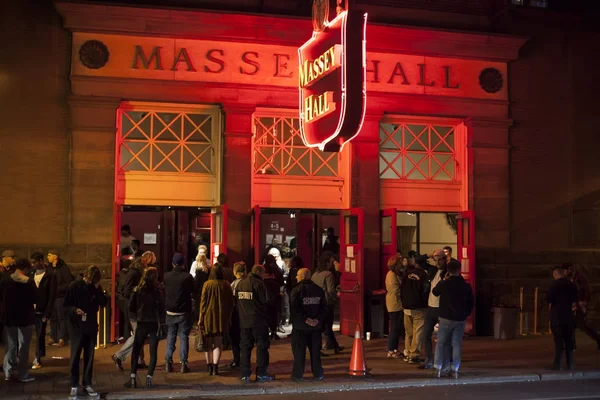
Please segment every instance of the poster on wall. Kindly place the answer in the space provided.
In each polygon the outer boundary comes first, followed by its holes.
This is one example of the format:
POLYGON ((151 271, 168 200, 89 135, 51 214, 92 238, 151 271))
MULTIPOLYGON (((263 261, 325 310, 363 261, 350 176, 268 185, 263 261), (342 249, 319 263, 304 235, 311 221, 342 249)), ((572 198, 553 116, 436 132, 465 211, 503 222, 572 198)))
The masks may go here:
POLYGON ((157 243, 157 234, 155 233, 144 233, 143 238, 143 244, 146 245, 156 245, 157 243))

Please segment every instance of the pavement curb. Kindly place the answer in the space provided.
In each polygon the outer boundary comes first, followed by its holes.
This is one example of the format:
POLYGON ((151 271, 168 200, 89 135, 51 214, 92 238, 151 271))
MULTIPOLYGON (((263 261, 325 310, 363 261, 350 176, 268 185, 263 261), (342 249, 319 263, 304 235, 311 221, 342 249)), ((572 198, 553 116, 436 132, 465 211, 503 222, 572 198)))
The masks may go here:
POLYGON ((600 370, 592 371, 579 371, 567 373, 526 373, 518 375, 489 376, 467 377, 458 380, 442 379, 377 380, 373 378, 342 382, 332 382, 316 383, 308 381, 301 383, 278 383, 238 385, 200 386, 191 389, 150 391, 144 390, 108 393, 104 398, 108 400, 168 399, 203 398, 266 395, 276 395, 310 393, 322 393, 342 391, 349 391, 408 388, 412 387, 445 386, 513 383, 545 381, 581 380, 600 379, 600 370))

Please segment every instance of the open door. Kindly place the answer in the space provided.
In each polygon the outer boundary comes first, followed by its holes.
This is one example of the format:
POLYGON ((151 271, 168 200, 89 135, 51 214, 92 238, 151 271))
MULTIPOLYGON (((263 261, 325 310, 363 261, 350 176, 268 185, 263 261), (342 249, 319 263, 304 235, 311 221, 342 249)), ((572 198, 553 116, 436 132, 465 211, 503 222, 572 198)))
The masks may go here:
POLYGON ((381 249, 382 253, 381 262, 381 287, 385 289, 385 278, 388 270, 387 265, 389 259, 397 253, 397 211, 394 207, 390 209, 381 210, 381 249))
POLYGON ((364 248, 363 244, 364 236, 364 213, 362 208, 355 208, 341 211, 340 236, 340 262, 341 266, 340 301, 340 332, 344 335, 354 335, 358 324, 360 326, 361 336, 364 332, 364 248))
MULTIPOLYGON (((475 219, 474 212, 472 210, 458 213, 457 224, 457 236, 458 258, 461 264, 461 273, 465 280, 471 284, 474 293, 476 293, 476 278, 475 249, 475 219)), ((467 320, 465 332, 470 335, 475 335, 475 309, 467 320)))
POLYGON ((119 320, 119 311, 116 302, 116 297, 113 293, 116 293, 116 284, 117 278, 120 268, 120 244, 121 234, 122 206, 114 202, 113 213, 113 224, 112 247, 112 253, 113 255, 111 273, 111 292, 112 294, 110 298, 110 308, 113 312, 111 313, 112 317, 110 320, 110 341, 114 342, 120 329, 118 322, 119 320))
POLYGON ((222 253, 227 254, 227 228, 228 210, 227 205, 217 206, 211 209, 211 246, 210 253, 212 256, 212 264, 216 263, 218 255, 222 253))
MULTIPOLYGON (((256 205, 253 208, 251 212, 251 238, 252 260, 253 264, 259 264, 262 253, 262 249, 260 249, 260 217, 261 213, 260 206, 256 205)), ((251 270, 252 266, 248 266, 248 270, 251 270)))

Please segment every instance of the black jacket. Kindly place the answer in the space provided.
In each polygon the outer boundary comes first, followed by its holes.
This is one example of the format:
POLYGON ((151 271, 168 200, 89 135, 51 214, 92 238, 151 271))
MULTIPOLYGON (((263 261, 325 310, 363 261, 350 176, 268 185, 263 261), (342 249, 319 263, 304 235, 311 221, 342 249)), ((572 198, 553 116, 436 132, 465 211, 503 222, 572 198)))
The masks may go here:
POLYGON ((164 323, 166 314, 166 311, 164 297, 159 289, 147 289, 145 288, 141 290, 136 289, 133 291, 129 301, 128 310, 130 318, 138 322, 143 322, 164 323))
POLYGON ((70 326, 75 332, 84 333, 92 333, 97 332, 98 327, 97 314, 99 308, 107 305, 107 298, 101 286, 96 289, 95 285, 86 283, 83 279, 79 279, 72 282, 69 286, 65 295, 64 306, 67 310, 68 320, 70 326), (76 313, 76 309, 80 309, 87 314, 85 322, 81 316, 76 313))
POLYGON ((138 269, 132 266, 133 267, 122 269, 119 273, 117 281, 117 286, 116 290, 117 298, 122 299, 129 300, 135 288, 139 283, 141 278, 141 275, 138 269))
POLYGON ((192 310, 192 300, 194 293, 194 279, 191 274, 190 274, 179 267, 175 267, 172 271, 168 272, 164 275, 166 312, 181 313, 190 313, 192 310))
POLYGON ((290 306, 291 320, 294 330, 311 331, 319 331, 323 328, 323 323, 328 311, 325 293, 320 287, 310 280, 305 280, 298 283, 292 291, 291 295, 290 306), (319 322, 317 326, 312 327, 305 322, 307 318, 315 319, 319 322))
POLYGON ((251 273, 238 284, 235 290, 234 297, 239 315, 241 328, 248 328, 268 326, 268 319, 266 305, 269 298, 265 284, 262 278, 256 275, 251 273))
MULTIPOLYGON (((56 297, 57 286, 56 281, 56 277, 52 268, 46 266, 45 273, 40 282, 39 287, 36 286, 35 307, 35 313, 39 314, 43 314, 44 317, 48 319, 52 316, 54 301, 56 297)), ((35 287, 35 281, 34 279, 36 272, 35 270, 30 272, 29 276, 34 282, 35 287)))
POLYGON ((474 305, 474 298, 471 285, 465 281, 463 277, 459 275, 457 276, 451 276, 445 280, 441 280, 432 291, 433 294, 440 297, 439 317, 454 321, 465 321, 472 312, 474 305))
POLYGON ((552 324, 574 324, 574 315, 573 306, 577 303, 578 297, 576 285, 567 279, 565 277, 554 281, 547 294, 547 301, 550 305, 550 320, 552 324))
POLYGON ((65 297, 69 285, 75 280, 71 272, 69 267, 63 260, 59 258, 56 267, 52 267, 56 278, 57 289, 56 293, 56 297, 59 298, 65 297))
POLYGON ((402 280, 401 289, 401 298, 404 309, 413 310, 428 308, 428 286, 429 282, 427 272, 419 267, 409 266, 406 271, 402 280))
POLYGON ((14 327, 24 327, 34 325, 35 321, 34 311, 35 293, 35 282, 27 276, 18 276, 14 273, 9 275, 8 272, 0 282, 0 297, 2 300, 2 321, 5 326, 14 327))

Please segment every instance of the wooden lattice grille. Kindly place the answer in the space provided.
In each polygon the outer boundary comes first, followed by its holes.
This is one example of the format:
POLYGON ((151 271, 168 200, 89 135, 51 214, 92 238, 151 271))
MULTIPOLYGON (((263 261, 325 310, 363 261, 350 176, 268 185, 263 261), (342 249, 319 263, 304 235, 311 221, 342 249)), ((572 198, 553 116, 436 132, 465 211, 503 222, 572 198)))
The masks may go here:
POLYGON ((120 168, 126 171, 168 172, 207 174, 214 174, 214 149, 212 137, 212 128, 213 116, 207 113, 177 112, 140 111, 123 110, 121 114, 120 151, 120 168))
POLYGON ((380 123, 380 150, 379 167, 381 179, 394 179, 424 181, 457 181, 456 166, 457 162, 455 149, 456 137, 456 126, 444 125, 405 123, 380 123))
POLYGON ((314 148, 308 148, 304 145, 300 134, 299 119, 290 117, 270 117, 254 116, 254 147, 253 168, 254 174, 259 174, 290 176, 333 177, 338 177, 338 153, 324 152, 314 148))

